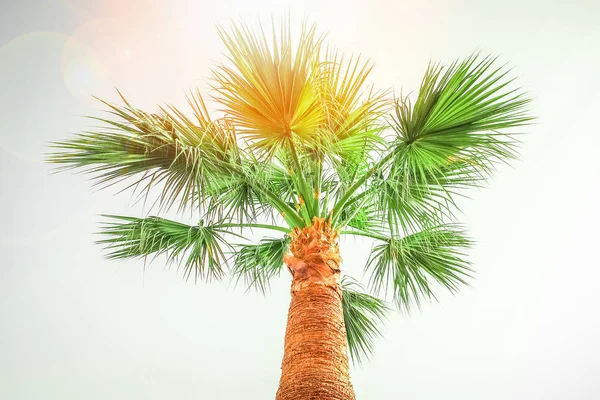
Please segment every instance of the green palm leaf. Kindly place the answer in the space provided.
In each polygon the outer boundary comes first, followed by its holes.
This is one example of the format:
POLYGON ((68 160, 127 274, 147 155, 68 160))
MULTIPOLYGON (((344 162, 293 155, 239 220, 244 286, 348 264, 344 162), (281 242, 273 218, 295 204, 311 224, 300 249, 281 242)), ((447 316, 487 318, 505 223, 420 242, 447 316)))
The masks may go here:
POLYGON ((204 188, 207 179, 219 181, 225 180, 232 172, 229 166, 239 162, 239 153, 233 129, 224 121, 211 121, 198 94, 190 97, 197 121, 193 122, 173 106, 168 110, 162 107, 160 114, 153 114, 134 108, 123 98, 125 105, 121 107, 104 102, 111 110, 114 119, 95 118, 103 123, 106 127, 96 132, 88 132, 76 135, 73 139, 52 144, 58 151, 48 156, 51 163, 64 164, 67 168, 81 168, 92 174, 98 185, 112 185, 134 176, 132 187, 141 188, 146 197, 152 187, 162 184, 160 203, 170 207, 179 199, 181 207, 197 205, 204 194, 204 188))
POLYGON ((105 238, 96 242, 105 246, 109 259, 145 258, 151 255, 157 256, 165 253, 169 261, 183 266, 184 277, 188 279, 193 275, 195 279, 202 278, 221 278, 224 274, 227 263, 226 250, 231 250, 230 244, 223 236, 232 233, 222 228, 217 224, 192 226, 157 217, 140 218, 106 215, 110 222, 104 222, 101 233, 105 238))
POLYGON ((64 165, 64 169, 79 168, 92 175, 97 185, 110 186, 132 178, 132 183, 126 188, 135 187, 146 200, 154 187, 160 187, 159 205, 169 208, 179 202, 179 212, 189 208, 204 208, 210 218, 216 213, 229 218, 248 219, 253 220, 252 208, 258 203, 263 207, 269 207, 285 214, 287 222, 292 226, 302 225, 303 221, 281 197, 281 193, 273 192, 279 187, 271 185, 266 176, 252 172, 257 163, 253 157, 247 158, 238 147, 233 126, 226 120, 211 121, 199 94, 195 94, 188 98, 197 121, 193 121, 175 108, 161 108, 161 114, 151 114, 132 107, 123 97, 126 106, 120 107, 107 103, 116 119, 100 119, 106 126, 103 131, 82 133, 69 140, 51 144, 57 151, 48 156, 49 162, 64 165))
POLYGON ((424 227, 433 226, 455 219, 456 198, 464 195, 463 189, 480 186, 481 179, 465 177, 465 172, 474 167, 458 161, 434 169, 413 171, 407 166, 403 171, 390 174, 386 179, 381 175, 376 176, 372 181, 373 189, 378 204, 375 208, 384 212, 391 232, 398 234, 415 232, 424 227))
POLYGON ((492 173, 498 163, 505 163, 516 157, 516 133, 499 133, 499 129, 512 129, 528 124, 532 119, 527 114, 527 107, 530 101, 516 88, 509 88, 513 80, 507 78, 508 71, 503 67, 495 67, 495 57, 474 55, 462 61, 457 61, 446 70, 438 64, 429 65, 416 100, 413 104, 408 98, 399 98, 391 124, 397 136, 392 145, 392 154, 385 178, 381 180, 380 207, 390 213, 388 220, 405 231, 418 231, 419 227, 435 225, 453 217, 456 195, 460 195, 460 189, 481 185, 492 173))
POLYGON ((375 293, 392 291, 394 300, 399 308, 409 310, 413 304, 419 306, 423 298, 435 298, 432 283, 436 282, 452 292, 456 292, 460 285, 467 284, 466 279, 470 278, 470 264, 465 258, 464 251, 470 247, 472 243, 458 227, 450 224, 426 229, 422 231, 400 238, 390 238, 383 243, 375 246, 367 263, 366 270, 370 272, 370 284, 375 293))
POLYGON ((243 279, 247 288, 254 288, 264 293, 268 292, 270 288, 269 282, 272 277, 279 275, 283 267, 283 258, 288 249, 289 243, 289 238, 287 235, 280 239, 263 239, 257 244, 239 246, 235 254, 235 259, 232 270, 232 274, 238 280, 243 279))
POLYGON ((455 134, 470 145, 478 143, 478 136, 464 136, 469 133, 488 132, 525 125, 533 119, 527 115, 527 106, 531 100, 523 95, 518 88, 509 88, 514 79, 506 79, 508 72, 504 66, 494 67, 496 58, 491 56, 481 57, 476 54, 462 61, 456 61, 443 73, 444 68, 438 64, 430 65, 422 82, 419 94, 413 106, 408 99, 399 99, 396 110, 396 130, 405 142, 413 142, 433 135, 433 140, 448 141, 451 146, 456 139, 455 134), (449 139, 441 137, 442 134, 451 135, 449 139))
POLYGON ((362 292, 360 285, 350 278, 345 276, 342 281, 342 301, 344 320, 350 354, 355 363, 360 363, 372 353, 373 349, 374 340, 382 335, 380 327, 384 321, 386 315, 389 310, 385 303, 381 300, 368 294, 362 292))

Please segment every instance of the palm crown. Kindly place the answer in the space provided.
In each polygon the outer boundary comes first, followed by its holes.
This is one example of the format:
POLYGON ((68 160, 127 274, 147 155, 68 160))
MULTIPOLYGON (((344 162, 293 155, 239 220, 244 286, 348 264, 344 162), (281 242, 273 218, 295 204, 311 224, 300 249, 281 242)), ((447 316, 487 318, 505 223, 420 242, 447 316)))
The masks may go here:
POLYGON ((106 216, 101 243, 109 250, 108 256, 115 259, 163 254, 183 268, 186 277, 201 279, 221 278, 228 272, 249 286, 266 292, 271 278, 281 273, 293 230, 310 226, 315 218, 325 219, 339 235, 362 235, 376 240, 365 269, 369 278, 370 295, 350 276, 343 279, 343 311, 350 353, 356 360, 369 353, 388 307, 376 294, 391 293, 396 306, 407 309, 432 296, 435 285, 454 291, 468 278, 471 270, 463 252, 472 244, 455 220, 456 198, 464 188, 480 186, 499 164, 516 156, 514 129, 531 121, 526 108, 529 100, 511 84, 504 66, 496 67, 495 57, 474 55, 445 66, 430 63, 416 96, 395 98, 366 84, 372 64, 357 57, 344 57, 326 47, 316 28, 305 24, 297 44, 292 40, 289 25, 285 21, 270 35, 242 24, 218 31, 229 52, 228 64, 214 68, 214 99, 223 107, 223 118, 211 119, 199 91, 188 95, 191 114, 172 106, 159 107, 156 113, 141 111, 122 98, 123 105, 106 104, 110 117, 98 118, 105 127, 53 144, 58 150, 49 156, 49 161, 89 171, 100 185, 109 186, 125 179, 145 196, 157 190, 158 212, 174 207, 179 211, 196 211, 200 222, 190 225, 154 216, 144 218, 106 216), (265 238, 255 244, 233 245, 231 239, 252 228, 271 229, 279 238, 265 238))

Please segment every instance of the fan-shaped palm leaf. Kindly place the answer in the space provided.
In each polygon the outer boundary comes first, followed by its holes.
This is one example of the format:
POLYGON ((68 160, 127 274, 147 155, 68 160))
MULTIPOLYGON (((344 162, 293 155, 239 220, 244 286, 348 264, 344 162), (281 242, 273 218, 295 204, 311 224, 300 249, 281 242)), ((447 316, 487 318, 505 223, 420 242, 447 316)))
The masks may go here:
POLYGON ((223 236, 234 233, 216 224, 191 226, 157 217, 140 218, 106 215, 112 222, 105 222, 101 232, 106 238, 99 241, 109 251, 108 258, 115 259, 145 257, 152 255, 166 254, 169 262, 181 263, 184 269, 184 275, 187 279, 193 274, 195 279, 202 278, 222 278, 227 264, 226 250, 231 249, 229 242, 223 236))
POLYGON ((284 20, 281 24, 280 35, 276 34, 274 25, 272 37, 269 39, 263 30, 253 30, 245 25, 234 25, 229 32, 224 29, 219 29, 219 33, 230 54, 231 67, 223 65, 214 70, 220 102, 226 106, 226 112, 242 133, 252 141, 257 148, 270 151, 277 145, 287 141, 292 133, 302 139, 309 140, 315 132, 323 117, 323 111, 319 99, 315 74, 318 70, 317 58, 323 37, 317 37, 316 27, 304 25, 298 45, 293 45, 289 24, 284 20))
POLYGON ((345 276, 342 281, 342 304, 348 344, 351 357, 355 363, 360 363, 373 352, 373 345, 376 338, 381 336, 381 326, 389 309, 382 300, 362 292, 362 289, 358 283, 349 277, 345 276))
POLYGON ((146 195, 152 187, 162 184, 161 204, 171 207, 179 199, 181 207, 197 205, 203 195, 205 183, 208 177, 212 180, 226 180, 232 172, 229 166, 236 163, 239 158, 236 140, 232 128, 224 121, 211 121, 205 111, 202 99, 194 95, 190 100, 196 104, 196 115, 199 125, 193 123, 173 106, 169 110, 161 108, 161 114, 154 114, 135 109, 123 98, 125 106, 121 107, 105 102, 117 118, 113 120, 96 118, 107 125, 99 131, 80 134, 68 141, 54 143, 53 147, 59 150, 49 156, 49 162, 65 164, 67 168, 82 168, 93 175, 98 185, 111 185, 135 176, 131 186, 141 187, 146 195))
POLYGON ((254 288, 266 294, 270 287, 269 282, 272 277, 279 275, 283 267, 283 256, 288 251, 289 243, 289 238, 287 235, 280 239, 264 239, 255 245, 242 245, 238 247, 235 257, 232 273, 237 280, 244 279, 245 283, 248 288, 254 288))
POLYGON ((391 291, 397 306, 409 310, 412 303, 419 305, 423 298, 435 298, 432 282, 437 282, 454 293, 461 284, 466 284, 466 280, 470 275, 469 262, 464 259, 464 251, 471 246, 471 242, 465 235, 463 231, 452 225, 445 225, 427 229, 401 238, 390 238, 383 243, 375 246, 367 263, 366 270, 371 272, 370 282, 371 288, 377 292, 382 291, 386 292, 391 291))

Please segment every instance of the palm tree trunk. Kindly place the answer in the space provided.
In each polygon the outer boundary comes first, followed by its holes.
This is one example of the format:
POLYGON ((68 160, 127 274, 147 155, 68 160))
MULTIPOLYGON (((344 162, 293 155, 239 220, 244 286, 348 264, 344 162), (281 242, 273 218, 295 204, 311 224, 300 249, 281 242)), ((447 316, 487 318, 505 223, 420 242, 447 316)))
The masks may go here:
POLYGON ((337 235, 323 219, 315 218, 311 227, 294 230, 290 247, 292 255, 286 255, 284 260, 293 276, 291 289, 292 301, 289 309, 282 365, 282 374, 276 400, 355 400, 355 395, 350 381, 347 342, 342 309, 342 297, 339 265, 340 261, 337 235))

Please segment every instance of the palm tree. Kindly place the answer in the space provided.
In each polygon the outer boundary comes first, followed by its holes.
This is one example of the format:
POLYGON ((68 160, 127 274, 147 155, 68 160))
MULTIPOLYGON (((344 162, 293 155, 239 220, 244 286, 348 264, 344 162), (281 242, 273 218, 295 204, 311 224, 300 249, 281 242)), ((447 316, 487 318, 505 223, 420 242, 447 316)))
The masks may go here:
POLYGON ((434 296, 434 288, 441 286, 455 292, 471 275, 470 265, 463 255, 471 243, 456 220, 456 200, 465 188, 481 186, 499 164, 515 158, 516 128, 531 122, 526 110, 529 100, 512 83, 504 66, 496 67, 496 57, 473 55, 445 67, 438 63, 429 64, 417 95, 393 98, 388 91, 378 91, 365 84, 374 65, 357 57, 344 57, 327 47, 314 25, 304 23, 299 39, 293 42, 289 22, 282 21, 269 37, 261 30, 242 24, 218 31, 229 53, 228 63, 214 67, 213 97, 223 108, 222 118, 212 119, 198 90, 189 95, 190 114, 168 104, 151 113, 135 108, 122 96, 122 106, 104 102, 111 114, 99 119, 103 127, 55 144, 48 161, 90 172, 100 186, 110 186, 125 180, 145 200, 155 189, 157 214, 170 209, 196 213, 199 223, 190 225, 154 216, 142 218, 108 215, 101 230, 109 259, 140 258, 165 254, 168 260, 181 267, 187 279, 222 279, 228 271, 235 279, 267 293, 270 279, 280 274, 284 264, 291 275, 291 295, 278 400, 305 399, 355 399, 349 376, 349 354, 356 362, 369 355, 389 306, 377 295, 389 292, 394 305, 405 311, 434 296), (342 275, 338 238, 343 235, 359 235, 375 242, 364 271, 369 275, 368 294, 356 280, 342 275), (277 237, 267 237, 255 244, 233 244, 251 229, 271 230, 277 237))

